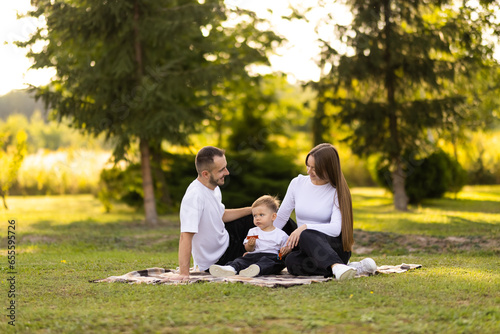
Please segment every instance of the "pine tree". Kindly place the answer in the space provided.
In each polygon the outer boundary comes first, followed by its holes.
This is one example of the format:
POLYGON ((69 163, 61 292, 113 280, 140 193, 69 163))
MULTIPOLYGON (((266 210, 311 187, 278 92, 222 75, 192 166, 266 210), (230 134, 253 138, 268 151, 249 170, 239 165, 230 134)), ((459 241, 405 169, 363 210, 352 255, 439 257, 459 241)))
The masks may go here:
POLYGON ((342 108, 336 117, 351 128, 353 134, 347 138, 356 154, 361 155, 380 153, 391 162, 391 178, 395 208, 399 210, 407 210, 408 198, 405 192, 405 174, 411 172, 411 160, 406 158, 417 152, 421 152, 429 129, 450 129, 457 122, 463 123, 469 119, 470 113, 466 105, 468 95, 455 89, 454 83, 457 77, 467 77, 486 67, 498 66, 492 57, 493 51, 492 41, 486 41, 484 32, 491 27, 499 31, 492 18, 499 7, 497 1, 483 1, 474 8, 453 1, 439 0, 355 0, 349 2, 354 18, 350 26, 337 26, 338 37, 347 47, 348 53, 341 53, 325 41, 321 60, 322 64, 330 63, 332 70, 322 78, 320 87, 330 87, 322 91, 318 99, 325 99, 334 105, 342 108), (338 89, 347 89, 347 97, 338 97, 338 89))
POLYGON ((153 223, 157 221, 151 166, 151 149, 163 140, 173 143, 186 143, 188 135, 196 130, 200 121, 209 116, 209 104, 220 103, 221 99, 212 94, 212 88, 236 74, 245 77, 244 67, 253 62, 267 62, 266 51, 276 35, 259 31, 250 24, 241 23, 233 28, 221 26, 229 13, 221 0, 198 1, 194 0, 86 0, 64 1, 38 0, 33 2, 37 9, 28 15, 46 18, 46 27, 39 29, 29 41, 17 44, 32 49, 27 55, 34 60, 33 68, 55 67, 57 74, 47 86, 34 88, 36 95, 52 108, 59 121, 69 118, 73 126, 95 135, 103 133, 116 143, 114 157, 121 159, 132 142, 138 141, 140 148, 144 204, 146 221, 153 223), (35 51, 35 44, 45 42, 43 51, 35 51), (236 36, 240 32, 244 37, 236 44, 236 36))

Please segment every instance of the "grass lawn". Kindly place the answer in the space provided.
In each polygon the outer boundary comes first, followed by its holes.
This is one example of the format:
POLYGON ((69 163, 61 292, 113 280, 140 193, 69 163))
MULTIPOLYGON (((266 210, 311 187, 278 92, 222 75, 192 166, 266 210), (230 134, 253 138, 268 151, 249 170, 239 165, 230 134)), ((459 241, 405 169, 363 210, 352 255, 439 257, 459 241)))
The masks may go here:
POLYGON ((202 283, 185 286, 110 284, 104 283, 94 284, 87 281, 149 267, 176 268, 179 224, 177 215, 164 216, 157 227, 143 225, 141 215, 124 206, 117 205, 111 214, 103 213, 99 202, 90 195, 51 197, 11 197, 7 199, 10 209, 0 211, 1 289, 2 320, 0 324, 0 333, 275 333, 500 333, 500 186, 489 187, 468 187, 456 197, 428 201, 406 213, 394 212, 390 196, 379 188, 356 188, 352 190, 354 206, 356 246, 352 261, 369 255, 379 264, 419 263, 424 267, 408 273, 368 277, 342 282, 335 281, 288 288, 265 288, 239 284, 202 283), (7 232, 9 219, 16 219, 15 298, 7 297, 10 287, 7 257, 7 232), (12 299, 16 302, 16 319, 14 328, 8 324, 8 308, 12 299))

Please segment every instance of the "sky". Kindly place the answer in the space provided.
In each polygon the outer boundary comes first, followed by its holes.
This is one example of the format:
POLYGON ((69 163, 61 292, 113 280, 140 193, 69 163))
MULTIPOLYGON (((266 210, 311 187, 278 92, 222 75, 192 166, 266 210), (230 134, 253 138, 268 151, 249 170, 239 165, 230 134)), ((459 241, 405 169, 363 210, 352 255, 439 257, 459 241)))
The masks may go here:
MULTIPOLYGON (((316 65, 313 58, 319 54, 319 48, 313 24, 297 21, 291 22, 280 18, 290 14, 289 4, 296 6, 314 5, 317 0, 226 0, 227 5, 253 10, 261 17, 270 19, 274 30, 289 41, 277 50, 277 55, 270 56, 271 68, 260 68, 256 71, 263 72, 280 71, 288 74, 289 81, 293 83, 299 80, 319 80, 320 70, 316 65)), ((24 13, 30 9, 30 0, 18 0, 14 1, 0 1, 0 96, 5 94, 14 89, 28 88, 28 84, 39 85, 47 83, 54 74, 54 70, 29 70, 31 63, 29 59, 25 57, 26 51, 13 45, 12 42, 18 40, 27 40, 38 26, 43 26, 43 21, 38 21, 32 18, 17 19, 17 13, 24 13)), ((349 13, 341 9, 337 10, 339 22, 350 17, 349 13)), ((309 14, 310 18, 314 21, 315 17, 319 17, 322 9, 318 8, 309 14)))
POLYGON ((17 11, 26 12, 30 7, 30 0, 19 0, 15 1, 0 1, 0 95, 3 95, 13 89, 27 88, 26 82, 35 85, 46 83, 52 75, 49 71, 26 71, 31 66, 30 62, 25 56, 25 51, 12 44, 13 41, 20 40, 27 40, 40 23, 33 19, 29 19, 17 20, 17 11))
MULTIPOLYGON (((312 23, 284 20, 281 16, 287 16, 291 13, 290 4, 296 8, 314 7, 318 0, 225 0, 227 6, 234 6, 255 11, 258 16, 269 20, 274 31, 289 40, 276 51, 277 55, 270 55, 271 68, 257 68, 257 72, 268 73, 272 71, 280 71, 288 74, 288 81, 292 83, 299 81, 319 80, 320 71, 314 60, 318 55, 320 51, 315 30, 315 22, 327 12, 332 13, 335 22, 341 24, 348 24, 351 19, 351 14, 340 5, 335 3, 328 4, 329 8, 316 7, 308 13, 307 17, 312 23)), ((14 89, 28 88, 28 84, 39 85, 47 83, 54 74, 55 70, 28 70, 31 65, 30 60, 25 57, 26 51, 13 45, 12 42, 18 40, 27 40, 38 26, 43 26, 43 21, 38 21, 33 18, 24 18, 17 21, 17 13, 24 13, 30 9, 30 0, 0 1, 0 96, 5 94, 14 89)), ((328 31, 318 31, 324 40, 331 33, 329 28, 328 31)), ((500 48, 497 48, 497 59, 500 59, 500 48)))

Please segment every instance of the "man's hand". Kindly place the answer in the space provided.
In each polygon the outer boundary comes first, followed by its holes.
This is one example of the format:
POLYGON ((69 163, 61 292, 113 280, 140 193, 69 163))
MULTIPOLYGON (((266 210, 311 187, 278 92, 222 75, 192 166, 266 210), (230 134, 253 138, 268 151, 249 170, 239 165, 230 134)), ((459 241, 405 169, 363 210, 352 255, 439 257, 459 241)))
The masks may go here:
POLYGON ((170 281, 187 282, 189 282, 189 275, 175 274, 176 275, 169 276, 168 279, 170 281))

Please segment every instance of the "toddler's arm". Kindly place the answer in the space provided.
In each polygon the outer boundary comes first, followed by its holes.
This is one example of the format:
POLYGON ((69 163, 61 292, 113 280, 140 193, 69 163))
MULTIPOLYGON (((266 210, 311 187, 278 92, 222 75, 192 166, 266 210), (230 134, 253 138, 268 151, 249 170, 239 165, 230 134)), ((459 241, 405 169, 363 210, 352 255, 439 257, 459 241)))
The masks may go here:
POLYGON ((255 250, 256 238, 249 238, 247 243, 245 243, 244 247, 247 252, 251 252, 255 250))

